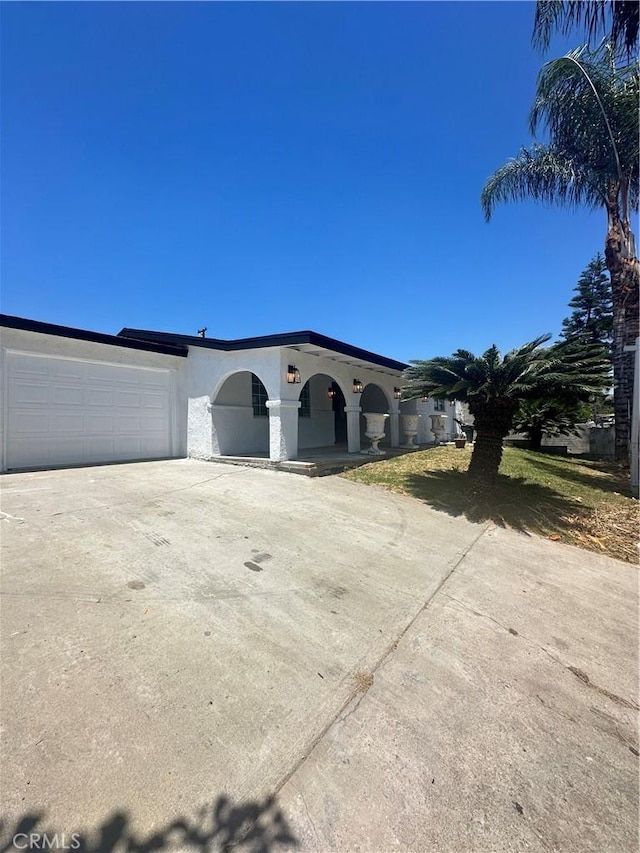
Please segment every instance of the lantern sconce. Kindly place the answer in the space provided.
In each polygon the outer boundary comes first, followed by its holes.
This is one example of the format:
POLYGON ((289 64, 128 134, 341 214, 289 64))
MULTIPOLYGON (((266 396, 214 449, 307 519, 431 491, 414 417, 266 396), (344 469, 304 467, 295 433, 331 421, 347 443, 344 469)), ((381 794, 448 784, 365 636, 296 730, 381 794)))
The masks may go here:
POLYGON ((394 387, 394 393, 393 395, 395 400, 400 400, 402 395, 401 388, 397 387, 394 387))
POLYGON ((301 382, 300 371, 293 365, 288 365, 286 377, 289 384, 298 384, 301 382))
POLYGON ((336 391, 334 387, 333 386, 329 386, 327 390, 327 395, 328 399, 332 400, 334 399, 336 395, 336 391))
POLYGON ((427 402, 429 398, 428 396, 424 395, 420 398, 422 402, 427 402))
POLYGON ((358 394, 363 392, 363 385, 362 381, 358 379, 354 379, 353 382, 353 392, 354 394, 358 394))

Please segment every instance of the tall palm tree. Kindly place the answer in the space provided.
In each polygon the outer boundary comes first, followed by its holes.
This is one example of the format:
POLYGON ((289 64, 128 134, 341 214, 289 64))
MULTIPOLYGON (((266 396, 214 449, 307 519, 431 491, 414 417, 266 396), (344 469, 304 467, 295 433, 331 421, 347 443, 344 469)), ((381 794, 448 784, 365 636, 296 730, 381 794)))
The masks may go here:
POLYGON ((637 46, 640 23, 640 6, 637 0, 537 0, 533 36, 533 43, 544 50, 548 48, 553 30, 559 29, 566 34, 576 27, 583 27, 589 42, 607 36, 616 48, 624 48, 629 56, 637 46))
POLYGON ((404 399, 411 399, 422 396, 467 402, 477 434, 468 473, 471 478, 490 481, 498 474, 503 450, 503 439, 512 428, 513 420, 523 400, 560 396, 570 387, 572 398, 585 399, 606 386, 609 366, 605 353, 599 347, 587 346, 571 341, 562 341, 550 347, 544 347, 550 336, 544 335, 509 352, 503 358, 495 344, 479 357, 461 348, 450 357, 437 357, 427 361, 413 361, 405 372, 404 399))
POLYGON ((611 281, 614 323, 613 341, 614 407, 616 422, 616 458, 628 459, 630 432, 630 416, 633 391, 633 356, 624 348, 633 346, 638 335, 638 281, 640 269, 631 222, 631 212, 638 209, 638 136, 639 76, 637 65, 618 67, 612 49, 605 43, 594 53, 583 47, 545 65, 539 74, 536 95, 529 119, 533 135, 540 127, 547 131, 548 143, 535 143, 498 169, 486 182, 480 199, 488 221, 498 203, 530 198, 572 207, 603 208, 607 217, 605 258, 611 281))

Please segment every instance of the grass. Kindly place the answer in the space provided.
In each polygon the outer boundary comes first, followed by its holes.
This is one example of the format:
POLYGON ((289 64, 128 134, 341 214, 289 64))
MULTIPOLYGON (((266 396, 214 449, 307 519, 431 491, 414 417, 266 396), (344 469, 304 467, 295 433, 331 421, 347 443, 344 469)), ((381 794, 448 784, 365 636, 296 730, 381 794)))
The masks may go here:
POLYGON ((553 456, 514 448, 505 448, 499 479, 490 491, 475 491, 465 474, 472 451, 468 446, 462 450, 451 447, 438 447, 374 463, 346 472, 342 476, 353 481, 379 486, 418 498, 436 509, 455 516, 463 515, 473 522, 492 521, 499 525, 561 541, 633 563, 639 563, 638 540, 638 502, 630 496, 628 475, 616 464, 553 456))

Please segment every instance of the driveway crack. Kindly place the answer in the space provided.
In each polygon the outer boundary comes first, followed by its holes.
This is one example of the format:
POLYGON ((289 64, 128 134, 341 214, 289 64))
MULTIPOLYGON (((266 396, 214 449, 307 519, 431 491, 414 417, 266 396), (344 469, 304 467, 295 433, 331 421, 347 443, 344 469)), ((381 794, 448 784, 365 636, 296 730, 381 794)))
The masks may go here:
MULTIPOLYGON (((433 591, 397 636, 387 647, 370 671, 372 677, 387 660, 391 658, 399 643, 423 612, 428 608, 447 582, 461 565, 471 551, 492 525, 486 523, 447 572, 433 591)), ((311 742, 302 756, 297 760, 292 768, 281 780, 275 788, 274 795, 278 794, 287 783, 307 760, 313 751, 334 724, 341 719, 345 719, 353 714, 365 695, 356 684, 340 707, 311 742), (344 713, 354 699, 359 693, 362 693, 354 708, 345 715, 344 713)))

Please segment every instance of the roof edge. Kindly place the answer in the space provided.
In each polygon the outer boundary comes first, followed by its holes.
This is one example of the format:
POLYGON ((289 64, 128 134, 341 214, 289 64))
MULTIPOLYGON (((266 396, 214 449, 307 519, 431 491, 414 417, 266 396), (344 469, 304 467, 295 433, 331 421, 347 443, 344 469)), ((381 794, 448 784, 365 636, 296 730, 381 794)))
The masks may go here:
POLYGON ((232 351, 267 347, 290 346, 297 344, 309 344, 319 346, 361 360, 401 372, 408 368, 407 364, 340 341, 310 330, 303 330, 278 334, 238 339, 227 340, 162 332, 150 330, 135 329, 124 327, 118 335, 128 338, 178 344, 185 346, 196 346, 223 351, 232 351))
POLYGON ((91 342, 114 346, 183 357, 188 356, 188 350, 186 346, 118 336, 38 321, 6 314, 0 314, 0 327, 9 328, 91 342))

